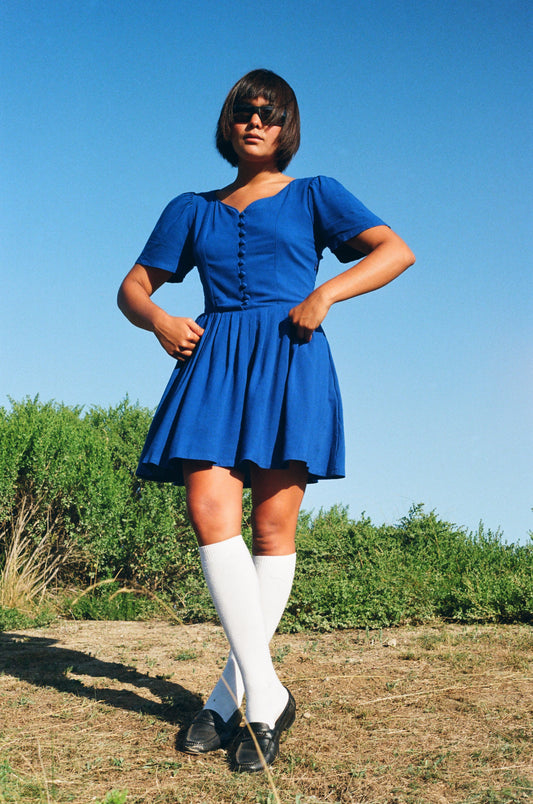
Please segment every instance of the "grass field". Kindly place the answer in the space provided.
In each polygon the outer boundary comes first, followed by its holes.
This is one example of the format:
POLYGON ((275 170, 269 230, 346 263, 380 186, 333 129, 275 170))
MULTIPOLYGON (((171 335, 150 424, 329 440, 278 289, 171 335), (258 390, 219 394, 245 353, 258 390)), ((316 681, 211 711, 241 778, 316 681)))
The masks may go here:
POLYGON ((276 794, 265 775, 236 775, 230 771, 227 755, 221 751, 203 758, 189 757, 176 751, 176 735, 186 727, 214 682, 225 658, 225 640, 219 627, 208 624, 178 626, 163 622, 60 622, 41 629, 0 633, 0 803, 60 802, 122 804, 269 804, 277 799, 284 804, 329 804, 351 802, 370 804, 509 804, 533 799, 532 731, 533 709, 533 631, 526 625, 457 626, 441 625, 373 631, 341 631, 275 636, 271 648, 280 675, 296 697, 298 709, 295 723, 282 742, 280 757, 272 768, 276 794))

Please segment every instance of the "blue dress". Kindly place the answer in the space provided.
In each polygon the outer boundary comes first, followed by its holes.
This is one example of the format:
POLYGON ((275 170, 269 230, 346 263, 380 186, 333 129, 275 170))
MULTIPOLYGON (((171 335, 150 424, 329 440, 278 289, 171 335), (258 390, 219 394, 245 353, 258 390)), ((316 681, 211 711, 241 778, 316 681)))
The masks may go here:
POLYGON ((179 282, 197 265, 205 296, 205 311, 197 320, 204 332, 190 360, 175 367, 153 419, 136 473, 141 478, 183 485, 182 459, 195 459, 242 470, 248 485, 250 461, 264 468, 285 468, 290 460, 306 462, 309 482, 344 476, 344 440, 341 399, 335 369, 322 326, 315 331, 309 344, 298 341, 287 313, 313 290, 321 254, 327 246, 343 262, 353 262, 363 256, 343 244, 366 229, 384 223, 334 179, 319 177, 292 180, 277 195, 256 200, 242 212, 218 200, 215 192, 181 194, 167 205, 137 262, 171 272, 170 282, 179 282))

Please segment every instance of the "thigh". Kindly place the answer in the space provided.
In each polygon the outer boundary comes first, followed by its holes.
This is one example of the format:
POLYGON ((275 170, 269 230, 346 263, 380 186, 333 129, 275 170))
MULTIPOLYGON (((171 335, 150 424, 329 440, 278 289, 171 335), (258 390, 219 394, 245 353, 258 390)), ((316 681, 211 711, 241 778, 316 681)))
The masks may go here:
POLYGON ((241 533, 242 525, 242 505, 243 475, 236 470, 214 465, 208 462, 183 460, 183 471, 187 496, 187 505, 189 517, 200 545, 207 545, 226 540, 241 533))
POLYGON ((252 464, 251 469, 252 507, 253 551, 255 555, 287 555, 295 552, 295 535, 299 512, 307 482, 307 467, 303 462, 291 461, 288 468, 280 470, 262 469, 252 464))

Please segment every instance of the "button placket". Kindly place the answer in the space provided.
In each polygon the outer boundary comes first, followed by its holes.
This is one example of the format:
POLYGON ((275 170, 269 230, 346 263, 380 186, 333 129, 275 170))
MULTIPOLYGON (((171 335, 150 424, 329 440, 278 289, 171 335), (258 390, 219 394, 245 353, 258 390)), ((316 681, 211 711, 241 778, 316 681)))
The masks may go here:
POLYGON ((246 237, 245 226, 245 215, 244 211, 239 213, 238 228, 239 232, 238 236, 239 240, 238 245, 238 262, 237 260, 239 283, 239 290, 241 298, 241 305, 244 309, 248 304, 250 297, 247 291, 246 275, 245 268, 246 237))

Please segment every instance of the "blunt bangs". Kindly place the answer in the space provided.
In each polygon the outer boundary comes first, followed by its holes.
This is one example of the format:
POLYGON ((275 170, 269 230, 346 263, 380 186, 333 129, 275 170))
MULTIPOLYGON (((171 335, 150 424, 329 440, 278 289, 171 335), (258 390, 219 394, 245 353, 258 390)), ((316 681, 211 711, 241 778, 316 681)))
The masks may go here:
POLYGON ((216 146, 220 154, 234 166, 238 166, 238 160, 231 143, 231 127, 233 123, 233 107, 235 103, 245 102, 262 96, 268 103, 286 110, 286 118, 278 139, 277 164, 279 170, 283 172, 299 148, 300 140, 300 122, 298 104, 293 90, 285 80, 271 71, 264 69, 257 69, 248 73, 239 80, 229 92, 221 111, 216 129, 216 146))

